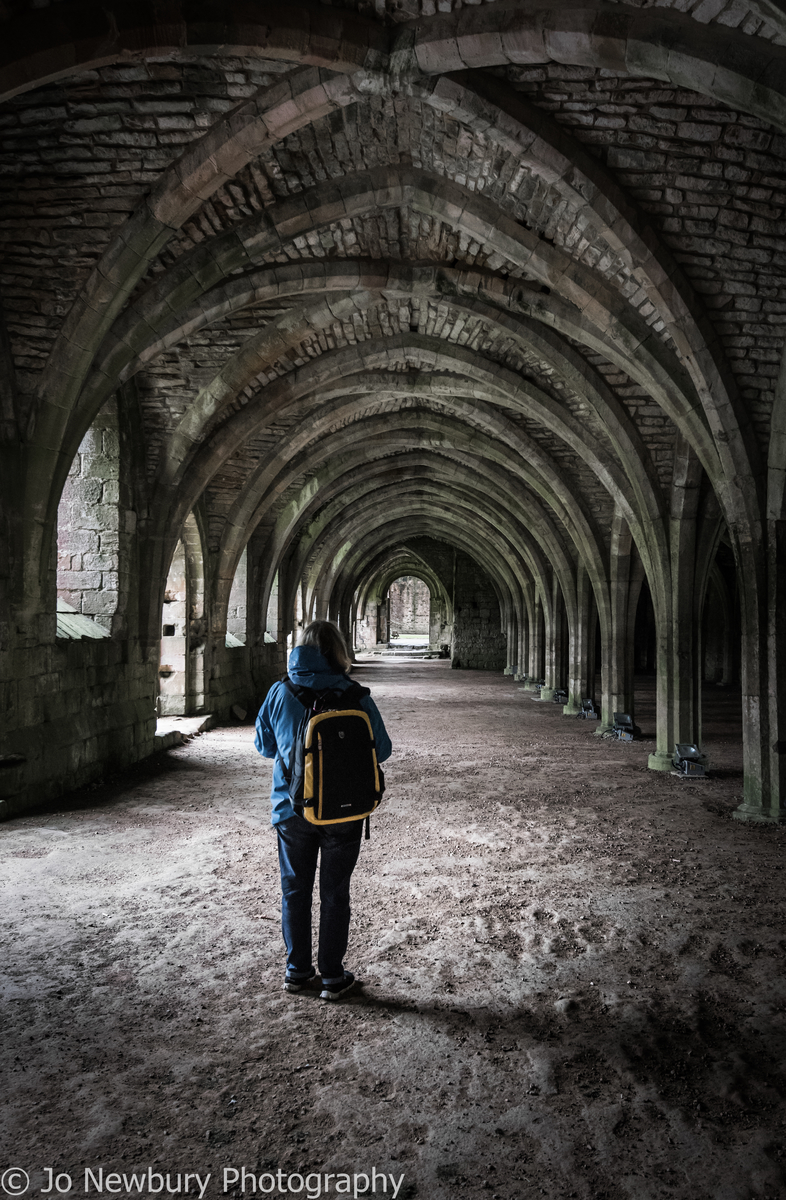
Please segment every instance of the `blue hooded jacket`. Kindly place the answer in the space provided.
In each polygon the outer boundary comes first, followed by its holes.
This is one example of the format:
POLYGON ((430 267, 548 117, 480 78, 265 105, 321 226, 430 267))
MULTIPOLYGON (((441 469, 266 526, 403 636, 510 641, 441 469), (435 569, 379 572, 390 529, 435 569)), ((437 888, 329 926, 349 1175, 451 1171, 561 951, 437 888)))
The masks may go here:
MULTIPOLYGON (((304 714, 304 707, 291 693, 281 681, 271 688, 257 717, 255 743, 257 750, 265 757, 275 759, 271 797, 272 809, 271 823, 275 825, 293 816, 295 811, 289 799, 288 786, 284 776, 284 764, 289 764, 293 741, 304 714)), ((287 673, 294 684, 316 690, 336 689, 344 691, 354 682, 345 674, 336 673, 319 650, 312 646, 298 646, 291 651, 287 673)), ((376 744, 377 760, 382 763, 392 754, 392 745, 379 712, 370 696, 365 696, 360 703, 369 716, 376 744)))

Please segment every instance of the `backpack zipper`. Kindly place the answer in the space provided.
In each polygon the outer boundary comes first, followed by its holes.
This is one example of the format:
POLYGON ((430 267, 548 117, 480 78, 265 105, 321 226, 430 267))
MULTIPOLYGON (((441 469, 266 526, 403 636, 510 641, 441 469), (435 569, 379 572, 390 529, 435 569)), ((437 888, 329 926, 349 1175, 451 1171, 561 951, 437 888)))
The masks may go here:
POLYGON ((323 784, 323 746, 321 734, 319 731, 317 734, 318 746, 319 768, 319 791, 318 798, 319 802, 318 813, 318 819, 322 819, 323 784))

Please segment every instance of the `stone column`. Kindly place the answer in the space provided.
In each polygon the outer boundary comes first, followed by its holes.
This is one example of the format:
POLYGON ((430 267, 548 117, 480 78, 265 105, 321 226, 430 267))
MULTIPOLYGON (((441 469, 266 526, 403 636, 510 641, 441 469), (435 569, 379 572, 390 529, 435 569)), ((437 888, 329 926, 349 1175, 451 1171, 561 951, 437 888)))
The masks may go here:
POLYGON ((517 668, 518 637, 517 628, 518 624, 516 613, 512 605, 503 620, 506 634, 506 664, 503 674, 508 675, 515 675, 517 668))
POLYGON ((257 528, 247 544, 248 603, 247 608, 247 644, 249 648, 249 660, 254 701, 261 703, 270 687, 286 670, 286 645, 279 642, 267 642, 265 637, 268 613, 260 603, 262 583, 266 573, 266 552, 267 548, 265 530, 257 528))
POLYGON ((601 720, 596 734, 601 735, 613 728, 613 713, 618 712, 628 713, 635 721, 631 655, 628 651, 628 621, 632 542, 630 532, 624 517, 617 511, 614 520, 611 540, 610 575, 611 634, 602 676, 601 720))
POLYGON ((552 700, 556 684, 555 668, 556 664, 556 632, 555 607, 552 589, 554 585, 553 577, 544 581, 543 628, 543 673, 542 677, 546 682, 541 690, 540 699, 547 701, 552 700))
MULTIPOLYGON (((736 819, 772 823, 786 821, 786 617, 786 516, 767 520, 766 602, 766 621, 757 622, 743 574, 741 587, 743 636, 742 679, 745 781, 743 802, 733 814, 736 819)), ((780 508, 784 511, 781 483, 780 508)), ((774 508, 771 481, 770 506, 774 508)))
POLYGON ((523 599, 521 617, 518 627, 519 642, 517 659, 519 668, 515 676, 516 681, 523 681, 525 688, 531 688, 531 684, 527 684, 528 675, 527 675, 529 659, 529 642, 530 610, 526 595, 523 599))
MULTIPOLYGON (((673 742, 698 742, 700 719, 700 673, 697 653, 698 641, 698 610, 696 584, 696 521, 690 505, 683 505, 680 515, 672 521, 671 542, 673 680, 673 742)), ((671 758, 673 744, 669 749, 671 758)))
MULTIPOLYGON (((208 610, 214 607, 213 603, 208 604, 208 595, 213 602, 212 588, 205 588, 212 564, 207 561, 200 530, 195 515, 191 512, 184 523, 182 536, 185 549, 186 569, 187 631, 187 668, 186 713, 205 712, 207 682, 206 675, 211 664, 206 655, 206 646, 210 644, 209 632, 213 631, 215 623, 211 618, 216 614, 208 610)), ((225 640, 225 611, 223 605, 219 623, 223 643, 225 640)))
POLYGON ((786 519, 768 522, 768 660, 770 684, 768 691, 769 705, 769 790, 768 803, 762 807, 766 820, 773 821, 786 821, 786 519))
POLYGON ((669 545, 670 549, 669 573, 665 585, 660 611, 653 591, 657 628, 657 688, 656 751, 648 757, 649 769, 671 770, 675 742, 699 743, 700 674, 697 650, 699 605, 696 587, 696 519, 702 470, 695 455, 683 439, 679 439, 676 449, 671 505, 669 545))
POLYGON ((588 632, 586 660, 587 668, 587 698, 597 701, 596 670, 596 665, 599 637, 599 616, 593 588, 588 583, 588 605, 589 609, 588 632))
POLYGON ((552 701, 557 688, 561 686, 563 681, 563 632, 564 600, 558 580, 554 574, 551 583, 550 621, 547 626, 546 641, 546 659, 545 676, 546 684, 541 693, 541 700, 552 701))
POLYGON ((533 618, 530 630, 529 643, 529 664, 528 675, 532 689, 534 690, 534 683, 543 678, 543 646, 544 630, 543 611, 541 595, 536 593, 533 608, 533 618))
POLYGON ((568 701, 563 707, 563 714, 567 716, 576 716, 581 710, 581 700, 591 696, 591 688, 589 680, 589 658, 591 598, 591 589, 588 575, 583 565, 579 564, 577 571, 576 592, 576 619, 569 633, 568 678, 568 701))
POLYGON ((555 689, 566 689, 568 681, 569 642, 570 634, 568 623, 568 608, 561 585, 555 580, 553 598, 555 634, 555 689))

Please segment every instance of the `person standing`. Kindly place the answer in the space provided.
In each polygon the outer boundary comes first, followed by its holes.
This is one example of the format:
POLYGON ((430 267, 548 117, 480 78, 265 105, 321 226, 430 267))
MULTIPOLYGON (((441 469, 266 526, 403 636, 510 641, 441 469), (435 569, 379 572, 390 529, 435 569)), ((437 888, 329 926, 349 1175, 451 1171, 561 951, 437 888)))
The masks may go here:
MULTIPOLYGON (((271 796, 272 810, 271 821, 277 832, 282 894, 282 931, 288 955, 283 990, 299 993, 316 975, 312 957, 312 894, 319 857, 320 914, 317 965, 321 978, 321 999, 335 1000, 353 986, 356 977, 344 968, 350 921, 350 880, 359 856, 363 819, 330 825, 313 825, 293 808, 284 769, 290 764, 293 743, 304 715, 304 706, 281 681, 271 688, 257 717, 255 743, 260 755, 275 759, 271 796)), ((294 684, 317 691, 345 690, 353 685, 349 677, 351 659, 341 631, 330 621, 315 621, 308 625, 289 657, 289 677, 294 684)), ((379 712, 370 696, 363 696, 359 703, 370 719, 379 763, 389 758, 393 748, 379 712)))

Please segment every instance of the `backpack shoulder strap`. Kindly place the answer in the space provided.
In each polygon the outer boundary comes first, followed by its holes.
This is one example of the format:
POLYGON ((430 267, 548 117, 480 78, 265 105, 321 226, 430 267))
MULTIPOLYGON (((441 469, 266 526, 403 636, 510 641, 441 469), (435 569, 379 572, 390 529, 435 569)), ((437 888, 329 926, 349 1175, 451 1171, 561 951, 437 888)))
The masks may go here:
POLYGON ((284 685, 293 697, 297 700, 307 709, 311 708, 319 693, 309 688, 303 687, 294 683, 287 674, 282 681, 284 685))
POLYGON ((347 689, 328 689, 319 691, 295 684, 287 674, 282 681, 287 690, 307 709, 312 708, 317 701, 326 703, 339 702, 341 707, 350 707, 354 705, 358 705, 363 697, 370 695, 371 690, 353 681, 347 689))

